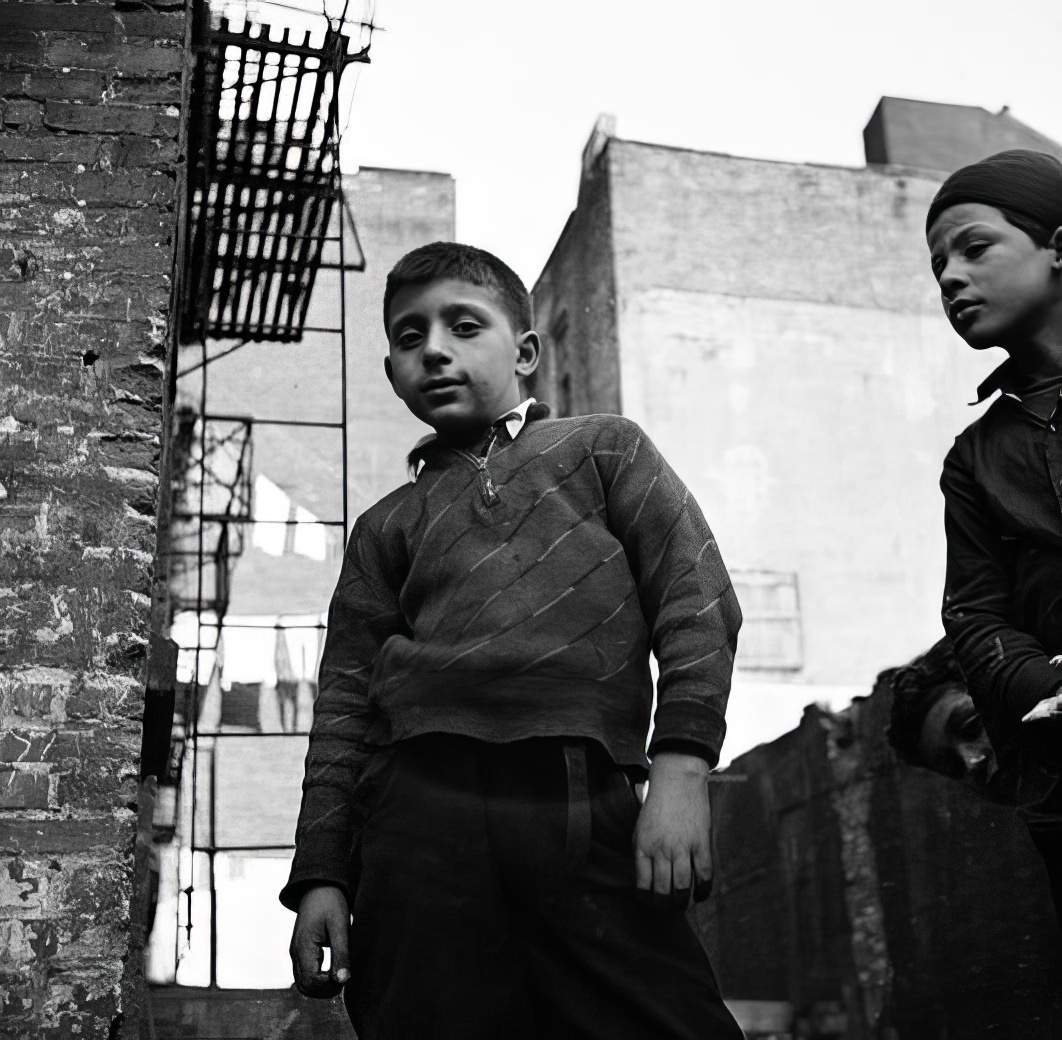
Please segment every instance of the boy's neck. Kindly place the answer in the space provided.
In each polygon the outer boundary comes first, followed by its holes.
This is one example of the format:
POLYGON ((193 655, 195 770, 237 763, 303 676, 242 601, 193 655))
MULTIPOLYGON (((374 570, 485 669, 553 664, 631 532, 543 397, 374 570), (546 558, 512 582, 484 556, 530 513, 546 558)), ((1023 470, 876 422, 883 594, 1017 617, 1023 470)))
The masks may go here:
POLYGON ((1062 337, 1058 338, 1053 337, 1049 340, 1031 340, 1024 343, 1019 347, 1015 346, 1006 348, 1015 370, 1020 374, 1023 383, 1042 384, 1057 378, 1062 380, 1062 337))
POLYGON ((462 449, 473 449, 481 445, 486 438, 491 425, 480 428, 472 428, 468 430, 454 431, 438 431, 436 437, 439 444, 448 447, 462 449))
POLYGON ((480 447, 485 441, 491 429, 502 419, 506 417, 523 403, 526 398, 519 398, 511 406, 500 411, 491 422, 483 425, 448 431, 436 431, 436 438, 439 443, 448 447, 464 449, 474 449, 480 447))

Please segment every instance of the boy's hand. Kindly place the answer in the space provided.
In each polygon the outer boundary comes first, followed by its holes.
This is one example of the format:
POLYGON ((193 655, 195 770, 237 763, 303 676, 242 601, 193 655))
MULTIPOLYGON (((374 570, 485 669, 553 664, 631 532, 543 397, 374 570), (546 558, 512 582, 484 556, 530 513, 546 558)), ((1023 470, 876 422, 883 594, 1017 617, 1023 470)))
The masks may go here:
POLYGON ((1055 695, 1042 700, 1022 718, 1022 722, 1027 723, 1042 722, 1050 720, 1059 721, 1062 717, 1062 693, 1056 693, 1055 695))
POLYGON ((343 986, 350 978, 348 941, 349 913, 346 897, 341 889, 331 885, 321 885, 310 889, 302 896, 289 950, 292 962, 295 985, 300 992, 309 997, 330 998, 338 994, 343 986), (331 951, 330 971, 322 971, 323 949, 327 946, 331 951))
POLYGON ((655 904, 661 907, 686 907, 693 888, 697 898, 707 895, 713 872, 710 844, 711 819, 707 785, 708 763, 697 756, 670 752, 656 754, 651 766, 648 792, 637 822, 634 835, 636 879, 637 887, 650 894, 655 904))

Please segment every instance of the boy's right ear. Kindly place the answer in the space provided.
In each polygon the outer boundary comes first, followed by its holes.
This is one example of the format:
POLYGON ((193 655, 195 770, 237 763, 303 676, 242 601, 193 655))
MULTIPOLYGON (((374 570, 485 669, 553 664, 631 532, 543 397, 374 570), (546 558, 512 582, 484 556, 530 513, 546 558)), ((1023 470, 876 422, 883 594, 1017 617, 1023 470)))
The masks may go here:
POLYGON ((384 368, 385 374, 395 394, 400 396, 396 387, 390 357, 385 355, 384 362, 384 368))

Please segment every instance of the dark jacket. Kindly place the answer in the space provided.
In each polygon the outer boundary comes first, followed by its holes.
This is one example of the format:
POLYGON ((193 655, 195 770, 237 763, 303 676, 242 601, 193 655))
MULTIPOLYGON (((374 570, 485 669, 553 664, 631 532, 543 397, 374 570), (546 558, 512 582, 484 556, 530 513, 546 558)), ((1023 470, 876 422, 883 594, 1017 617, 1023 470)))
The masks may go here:
MULTIPOLYGON (((981 386, 981 399, 1001 388, 1004 392, 983 415, 959 436, 945 460, 940 484, 946 501, 947 571, 942 619, 995 748, 1005 761, 1023 753, 1025 730, 1020 719, 1040 701, 1054 694, 1062 683, 1062 671, 1051 665, 1051 658, 1062 653, 1062 414, 1058 385, 1023 392, 1008 361, 981 386)), ((1029 784, 1039 784, 1035 753, 1022 767, 1029 784)))

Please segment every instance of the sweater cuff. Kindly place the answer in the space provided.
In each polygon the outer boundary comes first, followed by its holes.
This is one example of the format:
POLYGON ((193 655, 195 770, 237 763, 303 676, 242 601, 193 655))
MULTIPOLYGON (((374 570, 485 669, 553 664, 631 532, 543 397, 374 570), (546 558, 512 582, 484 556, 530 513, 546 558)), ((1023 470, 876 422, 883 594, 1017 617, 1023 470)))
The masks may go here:
POLYGON ((705 749, 702 745, 684 738, 674 737, 653 740, 652 753, 654 757, 662 753, 675 753, 699 757, 712 764, 708 759, 705 749))
POLYGON ((298 875, 293 871, 287 883, 279 894, 279 901, 289 910, 298 913, 300 901, 305 893, 312 888, 326 885, 339 888, 350 905, 350 895, 346 878, 340 878, 332 876, 323 876, 323 872, 315 871, 309 874, 301 871, 298 875))
POLYGON ((653 737, 647 752, 650 758, 660 751, 680 751, 702 757, 712 769, 717 765, 726 727, 725 720, 721 714, 706 707, 704 701, 684 700, 668 701, 658 706, 655 718, 653 737))

